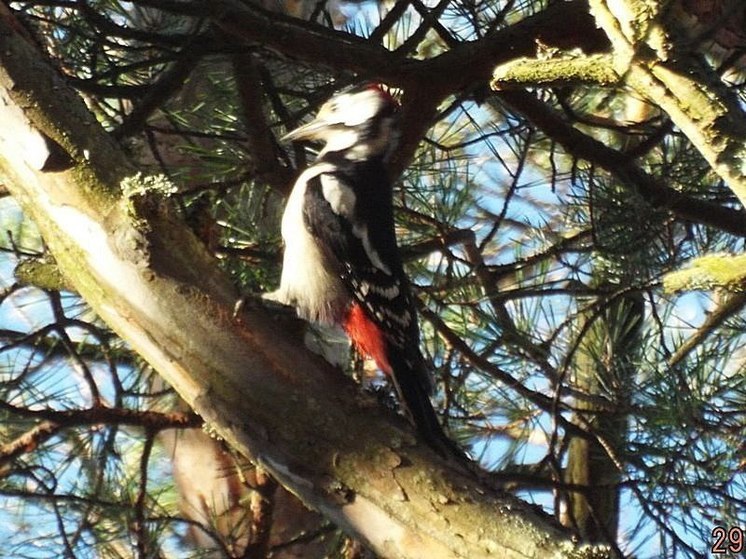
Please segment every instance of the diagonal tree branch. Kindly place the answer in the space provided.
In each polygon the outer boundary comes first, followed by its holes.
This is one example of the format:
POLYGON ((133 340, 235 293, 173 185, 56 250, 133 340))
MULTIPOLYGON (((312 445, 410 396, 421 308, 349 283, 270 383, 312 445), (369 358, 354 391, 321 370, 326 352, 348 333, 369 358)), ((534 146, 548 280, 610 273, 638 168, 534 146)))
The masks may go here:
POLYGON ((113 132, 114 138, 121 139, 139 133, 145 125, 149 117, 164 104, 164 102, 175 94, 183 87, 192 71, 204 53, 203 46, 198 45, 189 45, 182 50, 175 61, 158 79, 153 85, 147 88, 146 94, 139 99, 133 109, 113 132))
POLYGON ((235 289, 211 256, 170 209, 163 196, 150 191, 149 182, 138 178, 120 150, 36 49, 16 32, 0 5, 0 165, 7 186, 37 224, 64 274, 94 310, 162 375, 227 443, 257 461, 303 500, 382 555, 395 559, 421 557, 607 557, 607 549, 573 544, 562 531, 532 507, 493 488, 460 465, 445 460, 420 443, 400 419, 370 403, 360 402, 354 383, 302 347, 296 320, 286 323, 262 307, 251 306, 234 317, 235 289), (47 172, 45 165, 53 151, 48 141, 67 156, 67 166, 47 172), (140 194, 120 195, 123 184, 140 194), (29 150, 15 146, 20 137, 29 150))
POLYGON ((555 111, 529 93, 520 91, 507 90, 498 92, 498 97, 526 116, 548 136, 562 145, 569 153, 597 164, 616 176, 623 184, 637 192, 654 207, 667 209, 682 218, 723 230, 738 236, 746 236, 746 214, 742 211, 692 197, 669 187, 648 174, 625 155, 571 126, 555 111))

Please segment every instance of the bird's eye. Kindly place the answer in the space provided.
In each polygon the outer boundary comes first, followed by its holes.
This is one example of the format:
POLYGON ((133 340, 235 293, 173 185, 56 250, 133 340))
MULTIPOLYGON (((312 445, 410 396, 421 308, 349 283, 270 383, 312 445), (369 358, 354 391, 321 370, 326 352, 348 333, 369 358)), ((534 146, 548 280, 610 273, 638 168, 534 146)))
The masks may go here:
POLYGON ((329 101, 323 105, 318 112, 317 118, 324 120, 328 120, 332 119, 339 109, 338 103, 335 101, 329 101))

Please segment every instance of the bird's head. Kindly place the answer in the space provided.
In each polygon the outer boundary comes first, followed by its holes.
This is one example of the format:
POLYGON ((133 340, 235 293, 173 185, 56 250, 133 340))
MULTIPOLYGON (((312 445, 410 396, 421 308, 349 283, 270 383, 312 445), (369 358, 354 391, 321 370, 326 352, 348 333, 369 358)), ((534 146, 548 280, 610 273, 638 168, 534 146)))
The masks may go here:
POLYGON ((342 90, 322 105, 315 119, 287 134, 283 139, 289 141, 310 139, 323 141, 325 145, 321 153, 340 152, 350 159, 361 160, 379 156, 385 158, 396 144, 397 134, 395 122, 400 104, 379 84, 367 83, 342 90))

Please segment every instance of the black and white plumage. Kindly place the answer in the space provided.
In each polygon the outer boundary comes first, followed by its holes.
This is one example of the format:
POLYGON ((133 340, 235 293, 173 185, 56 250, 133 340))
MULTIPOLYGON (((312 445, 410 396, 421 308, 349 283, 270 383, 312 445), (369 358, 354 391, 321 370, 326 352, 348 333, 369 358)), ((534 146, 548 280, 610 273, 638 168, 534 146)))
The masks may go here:
POLYGON ((273 298, 297 308, 299 315, 309 320, 341 325, 359 350, 374 359, 380 369, 392 379, 402 402, 422 435, 436 448, 452 452, 457 448, 443 433, 429 399, 432 383, 419 348, 419 328, 409 284, 403 269, 395 236, 392 187, 386 166, 386 159, 396 143, 396 118, 399 106, 390 95, 373 83, 342 91, 325 103, 314 120, 287 135, 286 140, 317 139, 325 144, 314 163, 299 175, 288 200, 282 221, 282 234, 285 246, 281 284, 273 298))

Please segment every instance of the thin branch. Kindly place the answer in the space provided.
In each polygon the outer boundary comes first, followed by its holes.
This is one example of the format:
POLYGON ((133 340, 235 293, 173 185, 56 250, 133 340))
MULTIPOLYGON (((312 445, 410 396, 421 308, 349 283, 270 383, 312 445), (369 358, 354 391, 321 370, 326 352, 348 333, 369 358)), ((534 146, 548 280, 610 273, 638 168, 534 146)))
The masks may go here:
POLYGON ((738 292, 734 293, 728 293, 724 302, 714 310, 708 314, 702 325, 685 341, 680 345, 667 361, 669 367, 674 368, 701 343, 708 337, 717 331, 717 328, 722 325, 725 321, 743 309, 746 304, 746 292, 738 292))
POLYGON ((140 460, 140 480, 137 497, 134 506, 134 511, 135 517, 133 525, 136 544, 137 559, 146 559, 150 556, 149 551, 149 544, 146 531, 145 515, 147 491, 148 471, 148 465, 153 446, 155 439, 155 433, 149 430, 147 431, 140 460))
POLYGON ((54 291, 47 291, 56 322, 56 331, 71 360, 73 369, 79 372, 88 385, 90 391, 92 408, 100 407, 102 403, 101 396, 96 381, 87 364, 78 353, 72 340, 68 334, 66 328, 68 319, 65 315, 61 302, 60 292, 54 291))
POLYGON ((76 0, 74 7, 80 11, 91 26, 96 30, 97 34, 108 37, 118 37, 127 40, 176 48, 180 47, 189 41, 194 36, 190 34, 171 32, 167 33, 155 33, 131 26, 120 25, 103 15, 101 11, 91 7, 88 0, 76 0))
POLYGON ((63 425, 50 421, 43 421, 28 431, 17 437, 13 441, 0 445, 0 479, 4 474, 5 465, 23 455, 35 451, 42 444, 63 429, 63 425))
POLYGON ((425 257, 436 251, 443 251, 452 246, 474 241, 474 231, 467 229, 453 229, 433 238, 413 244, 401 247, 401 256, 404 261, 410 261, 425 257))
POLYGON ((438 20, 452 0, 440 0, 438 4, 433 8, 429 8, 422 4, 421 0, 410 0, 411 4, 422 17, 422 21, 416 31, 409 37, 404 42, 401 46, 396 49, 396 52, 403 55, 415 51, 430 30, 434 29, 440 38, 445 42, 448 47, 452 48, 456 47, 459 43, 448 30, 441 25, 438 20))
POLYGON ((121 139, 136 134, 142 130, 151 114, 163 107, 167 100, 179 91, 186 82, 192 71, 205 52, 203 47, 200 43, 196 42, 182 51, 171 67, 162 73, 157 81, 148 87, 147 91, 134 108, 124 119, 120 126, 111 132, 114 138, 121 139))
POLYGON ((157 431, 167 429, 195 428, 203 425, 203 420, 197 415, 193 413, 173 412, 166 413, 149 410, 139 410, 101 407, 84 409, 59 411, 50 409, 34 410, 17 406, 0 400, 0 409, 15 415, 52 422, 66 428, 72 427, 105 424, 136 426, 144 427, 157 431))
POLYGON ((399 0, 392 5, 379 25, 372 32, 369 37, 370 43, 380 44, 384 37, 394 26, 404 14, 411 3, 411 0, 399 0))
POLYGON ((561 144, 568 152, 580 158, 585 159, 600 166, 618 178, 622 184, 636 192, 653 207, 670 211, 680 218, 705 225, 746 238, 746 213, 702 199, 698 199, 669 187, 663 182, 647 173, 624 154, 570 126, 558 113, 529 93, 518 91, 500 91, 496 95, 523 114, 549 137, 561 144))

